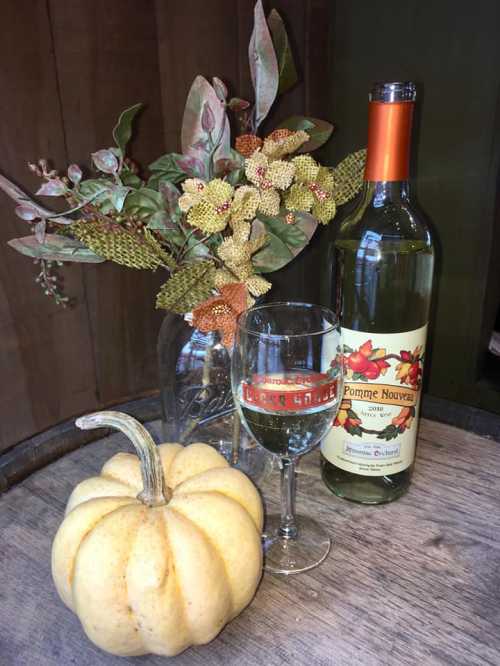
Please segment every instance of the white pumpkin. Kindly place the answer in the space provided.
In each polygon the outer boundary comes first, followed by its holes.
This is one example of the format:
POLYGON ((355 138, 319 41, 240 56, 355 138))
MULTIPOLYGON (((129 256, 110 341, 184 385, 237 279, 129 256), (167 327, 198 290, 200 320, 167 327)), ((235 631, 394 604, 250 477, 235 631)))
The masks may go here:
POLYGON ((133 454, 117 453, 103 467, 100 476, 87 479, 76 486, 69 499, 65 518, 56 534, 52 551, 52 574, 59 594, 66 605, 77 614, 89 639, 102 649, 117 655, 128 656, 152 653, 168 656, 177 654, 190 646, 207 643, 250 602, 254 595, 262 573, 262 555, 260 539, 263 517, 262 504, 257 490, 245 475, 229 466, 225 459, 210 446, 199 443, 184 447, 178 444, 163 444, 157 447, 143 426, 130 416, 116 412, 102 412, 78 419, 76 424, 82 428, 113 426, 128 435, 138 452, 140 460, 133 454))

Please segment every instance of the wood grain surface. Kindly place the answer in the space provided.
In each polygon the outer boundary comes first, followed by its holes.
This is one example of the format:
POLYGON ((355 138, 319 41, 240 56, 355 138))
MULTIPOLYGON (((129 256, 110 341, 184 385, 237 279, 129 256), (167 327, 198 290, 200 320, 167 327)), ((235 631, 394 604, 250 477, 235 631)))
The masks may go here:
MULTIPOLYGON (((126 659, 105 655, 86 640, 75 616, 59 601, 50 577, 50 546, 72 487, 82 479, 97 472, 107 458, 126 445, 123 436, 115 434, 71 453, 36 473, 0 497, 0 665, 5 666, 43 666, 144 664, 268 666, 291 664, 314 666, 450 665, 477 666, 500 664, 500 517, 498 444, 448 426, 422 421, 415 476, 409 494, 392 504, 372 508, 349 503, 332 496, 320 480, 317 451, 304 458, 299 469, 298 510, 327 524, 335 542, 331 553, 322 566, 308 573, 290 577, 265 575, 253 603, 208 646, 193 648, 170 661, 154 656, 126 659)), ((272 473, 261 486, 268 511, 277 508, 278 474, 272 473)), ((158 434, 157 422, 150 426, 158 434)))

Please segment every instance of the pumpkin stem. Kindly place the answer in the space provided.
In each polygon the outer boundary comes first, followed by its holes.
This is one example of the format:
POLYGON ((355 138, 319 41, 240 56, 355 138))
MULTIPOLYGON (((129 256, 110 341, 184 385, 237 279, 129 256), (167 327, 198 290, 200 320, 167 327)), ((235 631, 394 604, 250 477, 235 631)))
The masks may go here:
POLYGON ((165 504, 170 500, 171 494, 164 481, 163 469, 157 447, 149 433, 139 421, 127 414, 113 411, 102 411, 78 418, 75 423, 81 429, 90 429, 102 427, 112 427, 122 432, 129 438, 135 449, 140 460, 143 488, 137 497, 140 501, 149 506, 156 506, 165 504))

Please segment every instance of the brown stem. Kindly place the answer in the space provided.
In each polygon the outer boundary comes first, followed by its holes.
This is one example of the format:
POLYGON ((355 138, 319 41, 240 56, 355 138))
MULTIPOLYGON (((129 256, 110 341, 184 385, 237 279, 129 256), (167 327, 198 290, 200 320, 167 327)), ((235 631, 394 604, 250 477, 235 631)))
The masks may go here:
POLYGON ((360 426, 360 429, 366 434, 373 434, 377 435, 381 433, 383 430, 378 431, 376 430, 364 428, 363 426, 360 426))
POLYGON ((149 506, 158 506, 167 503, 171 497, 171 493, 164 481, 163 470, 158 450, 151 436, 141 423, 129 415, 123 413, 111 411, 104 411, 95 413, 76 419, 76 426, 82 429, 90 429, 108 426, 123 432, 131 441, 140 459, 143 488, 137 497, 140 501, 149 506))
POLYGON ((402 361, 402 357, 396 354, 389 354, 372 360, 375 362, 375 361, 392 359, 399 360, 401 363, 402 361))

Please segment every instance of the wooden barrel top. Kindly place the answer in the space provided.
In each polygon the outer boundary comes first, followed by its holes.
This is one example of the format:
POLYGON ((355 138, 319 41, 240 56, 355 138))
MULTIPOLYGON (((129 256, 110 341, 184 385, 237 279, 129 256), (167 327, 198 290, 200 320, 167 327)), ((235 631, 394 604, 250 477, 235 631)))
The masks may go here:
MULTIPOLYGON (((415 476, 410 492, 395 503, 376 507, 361 506, 335 498, 320 480, 317 450, 305 457, 300 466, 297 508, 328 525, 334 540, 333 552, 319 568, 290 578, 265 574, 253 603, 209 645, 190 649, 169 661, 176 666, 217 664, 245 666, 293 664, 313 666, 341 665, 460 664, 475 665, 500 664, 500 450, 496 442, 447 426, 422 420, 415 476)), ((98 472, 105 460, 127 446, 122 435, 117 433, 91 443, 38 470, 0 496, 0 666, 117 665, 128 664, 165 665, 165 658, 150 656, 126 659, 104 654, 86 639, 75 616, 60 601, 50 578, 50 544, 62 518, 66 501, 75 483, 98 472)), ((268 508, 278 509, 278 474, 271 474, 261 487, 268 508)), ((149 425, 158 434, 158 422, 149 425)))

